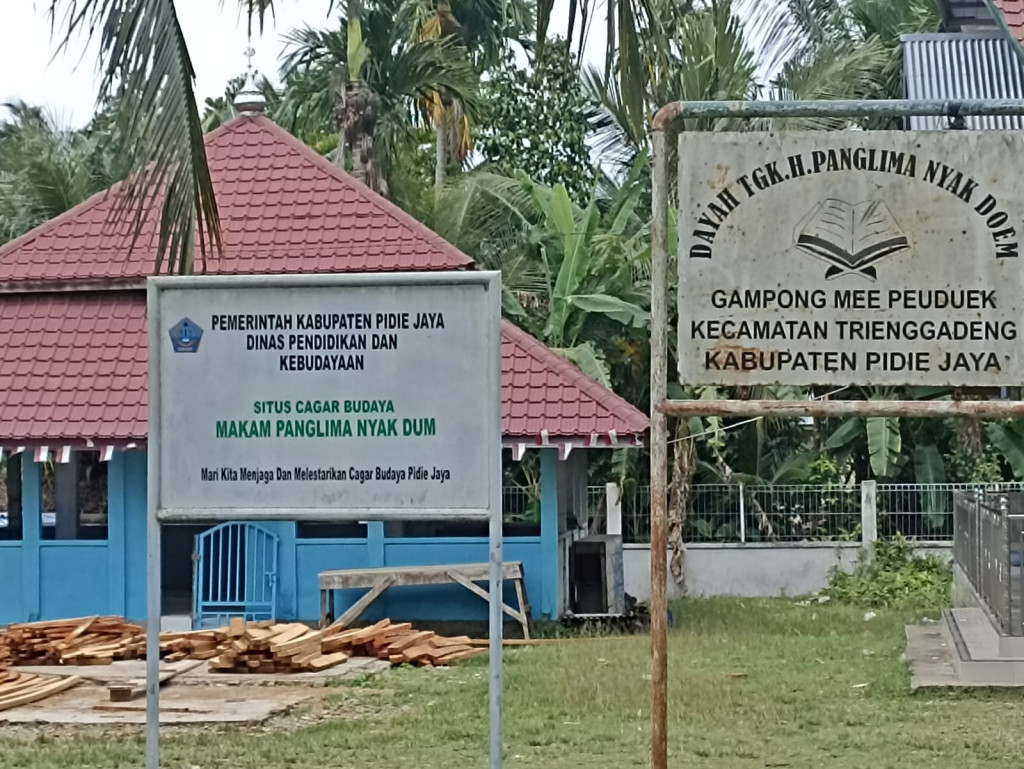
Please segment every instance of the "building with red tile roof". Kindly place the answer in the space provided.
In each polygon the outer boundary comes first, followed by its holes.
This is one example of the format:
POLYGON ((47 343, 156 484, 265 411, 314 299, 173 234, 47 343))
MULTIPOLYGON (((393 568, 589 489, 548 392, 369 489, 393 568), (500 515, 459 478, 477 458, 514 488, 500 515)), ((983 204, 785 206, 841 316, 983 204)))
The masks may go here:
MULTIPOLYGON (((115 232, 108 226, 117 186, 0 248, 0 327, 8 340, 19 340, 0 349, 0 385, 5 393, 5 407, 0 414, 0 446, 85 446, 142 444, 146 434, 145 279, 157 261, 156 221, 147 222, 130 255, 126 255, 128 222, 115 232)), ((263 116, 237 118, 208 135, 206 143, 223 229, 223 254, 195 267, 198 274, 270 274, 473 269, 473 261, 413 218, 363 186, 263 116)), ((644 415, 526 333, 506 322, 503 331, 503 429, 517 455, 527 445, 560 445, 564 456, 574 446, 603 446, 639 443, 649 423, 644 415)))
MULTIPOLYGON (((7 451, 7 510, 0 509, 0 623, 92 614, 144 618, 147 457, 147 335, 145 282, 156 261, 156 219, 144 222, 139 239, 128 249, 127 224, 115 229, 109 222, 120 189, 116 186, 0 248, 0 449, 7 451), (105 480, 103 525, 84 525, 77 493, 82 452, 100 452, 105 480)), ((371 192, 263 116, 248 114, 208 134, 206 146, 222 224, 223 254, 194 265, 198 274, 262 274, 453 270, 475 269, 471 259, 392 204, 371 192)), ((571 517, 587 517, 585 452, 572 449, 639 445, 649 425, 646 416, 522 330, 505 321, 502 332, 503 441, 516 461, 530 448, 539 449, 540 512, 534 533, 507 539, 506 557, 522 561, 536 616, 556 616, 565 606, 571 517)), ((376 522, 355 526, 356 531, 287 522, 221 524, 211 531, 169 529, 165 543, 165 614, 176 595, 198 623, 214 598, 203 593, 205 569, 245 571, 244 561, 213 565, 204 560, 204 541, 226 525, 249 527, 239 536, 258 535, 276 544, 274 617, 311 620, 319 615, 318 572, 329 568, 487 561, 487 536, 422 536, 376 522)), ((377 603, 392 616, 413 619, 475 619, 485 606, 476 599, 466 608, 462 590, 439 586, 431 594, 399 595, 377 603)), ((248 613, 244 599, 236 612, 248 613)))

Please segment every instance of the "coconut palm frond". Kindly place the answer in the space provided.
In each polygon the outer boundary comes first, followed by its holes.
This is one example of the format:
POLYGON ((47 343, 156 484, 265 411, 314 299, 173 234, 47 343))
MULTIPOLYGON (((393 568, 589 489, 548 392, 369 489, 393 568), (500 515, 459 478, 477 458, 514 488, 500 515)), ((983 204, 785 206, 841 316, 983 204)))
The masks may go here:
POLYGON ((638 153, 648 145, 647 132, 635 133, 629 119, 626 108, 621 97, 618 81, 614 78, 608 77, 596 67, 588 66, 582 73, 583 90, 587 100, 598 106, 591 125, 596 149, 603 161, 618 172, 631 165, 638 153))
POLYGON ((389 59, 375 58, 368 63, 367 82, 379 85, 379 93, 413 98, 426 102, 438 91, 461 101, 463 110, 471 114, 479 108, 479 76, 461 47, 449 40, 441 39, 421 42, 400 48, 389 59))
MULTIPOLYGON (((50 0, 50 15, 54 25, 63 27, 62 49, 82 32, 90 43, 96 35, 102 67, 101 94, 118 102, 118 122, 124 141, 123 150, 133 169, 112 209, 112 225, 130 224, 131 246, 137 241, 152 209, 159 210, 156 272, 192 272, 196 245, 203 265, 208 256, 219 253, 222 245, 219 217, 205 151, 202 127, 194 92, 195 75, 173 0, 50 0)), ((258 12, 271 6, 264 0, 251 0, 250 7, 258 12)))
MULTIPOLYGON (((787 63, 774 86, 776 94, 804 99, 849 99, 862 98, 879 90, 879 78, 891 53, 876 39, 872 39, 856 45, 852 44, 823 49, 809 60, 794 60, 787 63)), ((772 121, 774 128, 817 130, 837 130, 847 126, 849 121, 838 119, 813 118, 791 119, 772 121)))
POLYGON ((534 206, 530 182, 484 171, 475 171, 460 178, 442 192, 435 219, 435 225, 438 233, 467 253, 476 254, 482 242, 518 238, 520 243, 540 218, 534 206))

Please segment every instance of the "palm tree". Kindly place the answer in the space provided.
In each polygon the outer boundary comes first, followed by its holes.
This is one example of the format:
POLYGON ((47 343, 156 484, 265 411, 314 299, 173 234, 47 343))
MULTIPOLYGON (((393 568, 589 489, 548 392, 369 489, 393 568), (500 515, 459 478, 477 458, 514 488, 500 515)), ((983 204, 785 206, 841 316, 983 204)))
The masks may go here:
MULTIPOLYGON (((116 127, 123 140, 121 150, 131 172, 111 213, 117 223, 128 223, 127 232, 136 237, 152 208, 159 207, 160 226, 156 271, 191 272, 196 245, 202 257, 222 249, 220 223, 203 140, 202 126, 194 92, 195 75, 173 0, 49 0, 49 11, 53 25, 63 28, 62 50, 81 32, 89 43, 97 37, 101 74, 100 97, 118 105, 116 127)), ((262 26, 263 13, 272 5, 271 0, 239 0, 251 18, 258 17, 262 26)))
MULTIPOLYGON (((744 36, 742 26, 729 1, 723 0, 683 15, 673 15, 660 25, 660 36, 648 39, 641 47, 640 56, 649 75, 639 93, 645 114, 652 114, 661 106, 675 100, 742 100, 755 96, 755 57, 744 36)), ((596 125, 599 150, 608 161, 628 167, 637 154, 649 148, 646 121, 638 125, 633 119, 619 80, 591 66, 583 73, 587 95, 603 109, 596 125)), ((713 124, 706 121, 692 121, 684 128, 694 130, 730 127, 723 121, 713 124)))
MULTIPOLYGON (((938 17, 924 12, 931 0, 819 0, 810 4, 804 0, 789 0, 782 14, 775 4, 742 0, 694 2, 689 13, 669 15, 659 26, 659 35, 642 44, 641 54, 648 76, 642 95, 647 115, 671 101, 734 100, 762 98, 841 99, 898 98, 902 96, 902 50, 898 35, 908 32, 922 32, 937 29, 938 17), (757 82, 759 59, 780 57, 769 85, 757 82), (752 35, 767 37, 768 43, 757 57, 751 44, 752 35)), ((638 152, 648 147, 647 125, 633 123, 618 80, 591 66, 583 75, 589 97, 604 107, 596 126, 598 146, 608 161, 628 166, 638 152)), ((680 126, 682 130, 740 130, 748 128, 839 128, 844 126, 834 121, 788 119, 784 126, 765 121, 732 120, 691 120, 680 126)), ((877 127, 864 120, 862 127, 877 127)))
MULTIPOLYGON (((116 130, 123 139, 122 154, 132 172, 112 213, 116 222, 135 238, 152 207, 160 207, 160 222, 156 271, 191 272, 196 247, 203 258, 221 250, 220 222, 203 140, 203 126, 194 91, 195 74, 173 0, 48 0, 48 12, 55 27, 61 29, 61 51, 83 32, 86 43, 98 42, 101 100, 118 104, 116 130)), ((378 53, 371 34, 363 35, 359 2, 350 2, 346 14, 352 29, 340 60, 344 78, 333 84, 331 111, 341 103, 336 122, 356 172, 372 183, 378 178, 375 110, 380 100, 380 119, 386 119, 390 103, 373 85, 382 85, 371 53, 378 53)), ((434 90, 451 71, 442 47, 403 48, 404 75, 420 77, 432 69, 434 90)), ((245 13, 250 33, 255 25, 262 33, 266 11, 273 9, 273 0, 239 0, 239 8, 245 13)), ((462 98, 466 78, 452 77, 453 93, 462 98)), ((385 26, 386 40, 393 40, 394 22, 385 26)))
POLYGON ((107 115, 101 113, 86 129, 75 131, 62 128, 41 109, 18 102, 4 105, 10 114, 10 118, 0 124, 0 242, 11 239, 64 212, 122 178, 126 169, 120 161, 107 115))
MULTIPOLYGON (((777 90, 785 90, 805 98, 897 99, 904 97, 902 45, 900 39, 902 34, 936 32, 941 28, 942 16, 937 0, 849 0, 845 2, 807 2, 803 0, 788 0, 781 15, 772 17, 763 10, 754 11, 753 26, 767 32, 769 43, 763 55, 779 69, 777 90)), ((864 129, 900 127, 899 119, 874 119, 854 121, 864 129)), ((810 128, 843 128, 847 121, 811 121, 810 128)))
MULTIPOLYGON (((646 52, 653 48, 667 50, 666 30, 694 9, 691 0, 608 0, 605 9, 606 43, 603 79, 609 83, 615 82, 615 88, 621 96, 622 118, 634 134, 642 134, 647 125, 648 117, 644 97, 650 76, 646 52)), ((580 28, 578 59, 582 62, 582 54, 592 14, 598 4, 592 0, 569 0, 568 38, 571 44, 578 22, 580 28)), ((544 45, 555 0, 537 0, 536 44, 538 48, 544 45)))
MULTIPOLYGON (((508 49, 510 41, 520 37, 530 30, 529 6, 522 0, 514 0, 510 3, 485 0, 411 0, 413 16, 411 34, 412 41, 447 40, 462 46, 480 72, 495 64, 508 49)), ((460 100, 449 92, 439 89, 420 104, 420 108, 429 118, 435 128, 435 200, 439 196, 447 177, 448 167, 454 162, 461 165, 473 149, 471 120, 460 100)))
POLYGON ((457 43, 444 38, 410 42, 403 33, 403 20, 409 11, 403 0, 383 0, 364 11, 357 2, 350 2, 347 11, 359 14, 343 20, 339 30, 316 30, 308 27, 291 32, 287 37, 289 49, 280 70, 286 87, 277 120, 293 131, 310 133, 333 123, 339 137, 335 163, 350 167, 354 176, 382 194, 386 194, 390 162, 401 144, 412 141, 417 121, 424 118, 418 107, 442 90, 474 109, 477 102, 478 73, 457 43))
POLYGON ((862 98, 901 98, 903 94, 901 34, 935 32, 941 28, 942 14, 938 0, 786 0, 780 3, 763 3, 758 0, 739 0, 737 8, 747 19, 751 35, 763 41, 762 63, 770 73, 792 72, 812 64, 817 58, 838 58, 857 48, 874 48, 879 60, 862 98))

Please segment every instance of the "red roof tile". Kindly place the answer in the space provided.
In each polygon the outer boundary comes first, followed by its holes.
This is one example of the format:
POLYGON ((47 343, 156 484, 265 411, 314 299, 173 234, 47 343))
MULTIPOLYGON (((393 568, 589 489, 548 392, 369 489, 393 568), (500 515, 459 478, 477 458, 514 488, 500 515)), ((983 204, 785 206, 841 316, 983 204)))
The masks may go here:
MULTIPOLYGON (((8 294, 0 297, 0 334, 9 341, 0 347, 0 390, 3 394, 3 407, 0 411, 0 442, 6 446, 67 443, 123 443, 145 441, 147 433, 146 297, 138 291, 89 292, 8 294)), ((644 415, 513 324, 504 321, 502 333, 503 378, 502 391, 504 437, 536 442, 544 430, 551 439, 588 439, 597 432, 605 445, 610 431, 625 439, 642 435, 649 424, 644 415)))
POLYGON ((1016 37, 1018 41, 1024 43, 1024 0, 994 0, 994 4, 1002 13, 1012 34, 1016 37))
MULTIPOLYGON (((130 280, 135 282, 149 274, 155 261, 152 222, 128 259, 121 238, 106 234, 105 222, 116 192, 116 186, 0 249, 0 287, 27 293, 0 293, 0 335, 7 341, 0 348, 0 446, 89 442, 124 443, 145 441, 147 422, 145 295, 124 285, 121 290, 53 292, 57 283, 130 280)), ((461 269, 474 266, 469 258, 386 200, 375 195, 265 118, 238 118, 207 136, 206 144, 221 214, 226 252, 207 269, 216 273, 287 273, 461 269)), ((647 417, 527 334, 506 321, 503 326, 503 431, 506 437, 534 442, 546 431, 549 440, 639 436, 648 428, 647 417)))
POLYGON ((0 302, 0 333, 6 341, 0 348, 0 391, 3 395, 0 411, 0 435, 8 444, 100 440, 124 443, 145 439, 147 426, 146 393, 146 298, 137 292, 70 293, 5 295, 0 302))
POLYGON ((586 438, 595 434, 606 436, 613 431, 618 437, 641 436, 650 425, 647 417, 626 401, 584 374, 576 367, 536 339, 506 320, 502 330, 502 390, 503 434, 506 439, 517 437, 537 439, 542 430, 547 430, 550 438, 586 438))
MULTIPOLYGON (((372 192, 264 117, 241 117, 206 136, 206 147, 221 217, 224 253, 206 264, 207 273, 297 273, 458 269, 472 267, 472 260, 391 203, 372 192)), ((129 258, 126 223, 113 232, 106 223, 117 194, 117 187, 94 196, 77 207, 0 248, 0 283, 141 278, 151 273, 156 260, 156 217, 149 221, 129 258)))

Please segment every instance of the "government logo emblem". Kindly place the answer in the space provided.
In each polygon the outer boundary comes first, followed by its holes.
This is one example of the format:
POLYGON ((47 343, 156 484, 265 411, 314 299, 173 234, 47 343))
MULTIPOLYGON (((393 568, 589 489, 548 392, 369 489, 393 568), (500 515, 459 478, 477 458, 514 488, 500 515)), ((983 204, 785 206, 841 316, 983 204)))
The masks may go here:
POLYGON ((174 352, 179 353, 197 353, 203 334, 203 330, 187 317, 181 320, 170 329, 169 334, 174 352))

